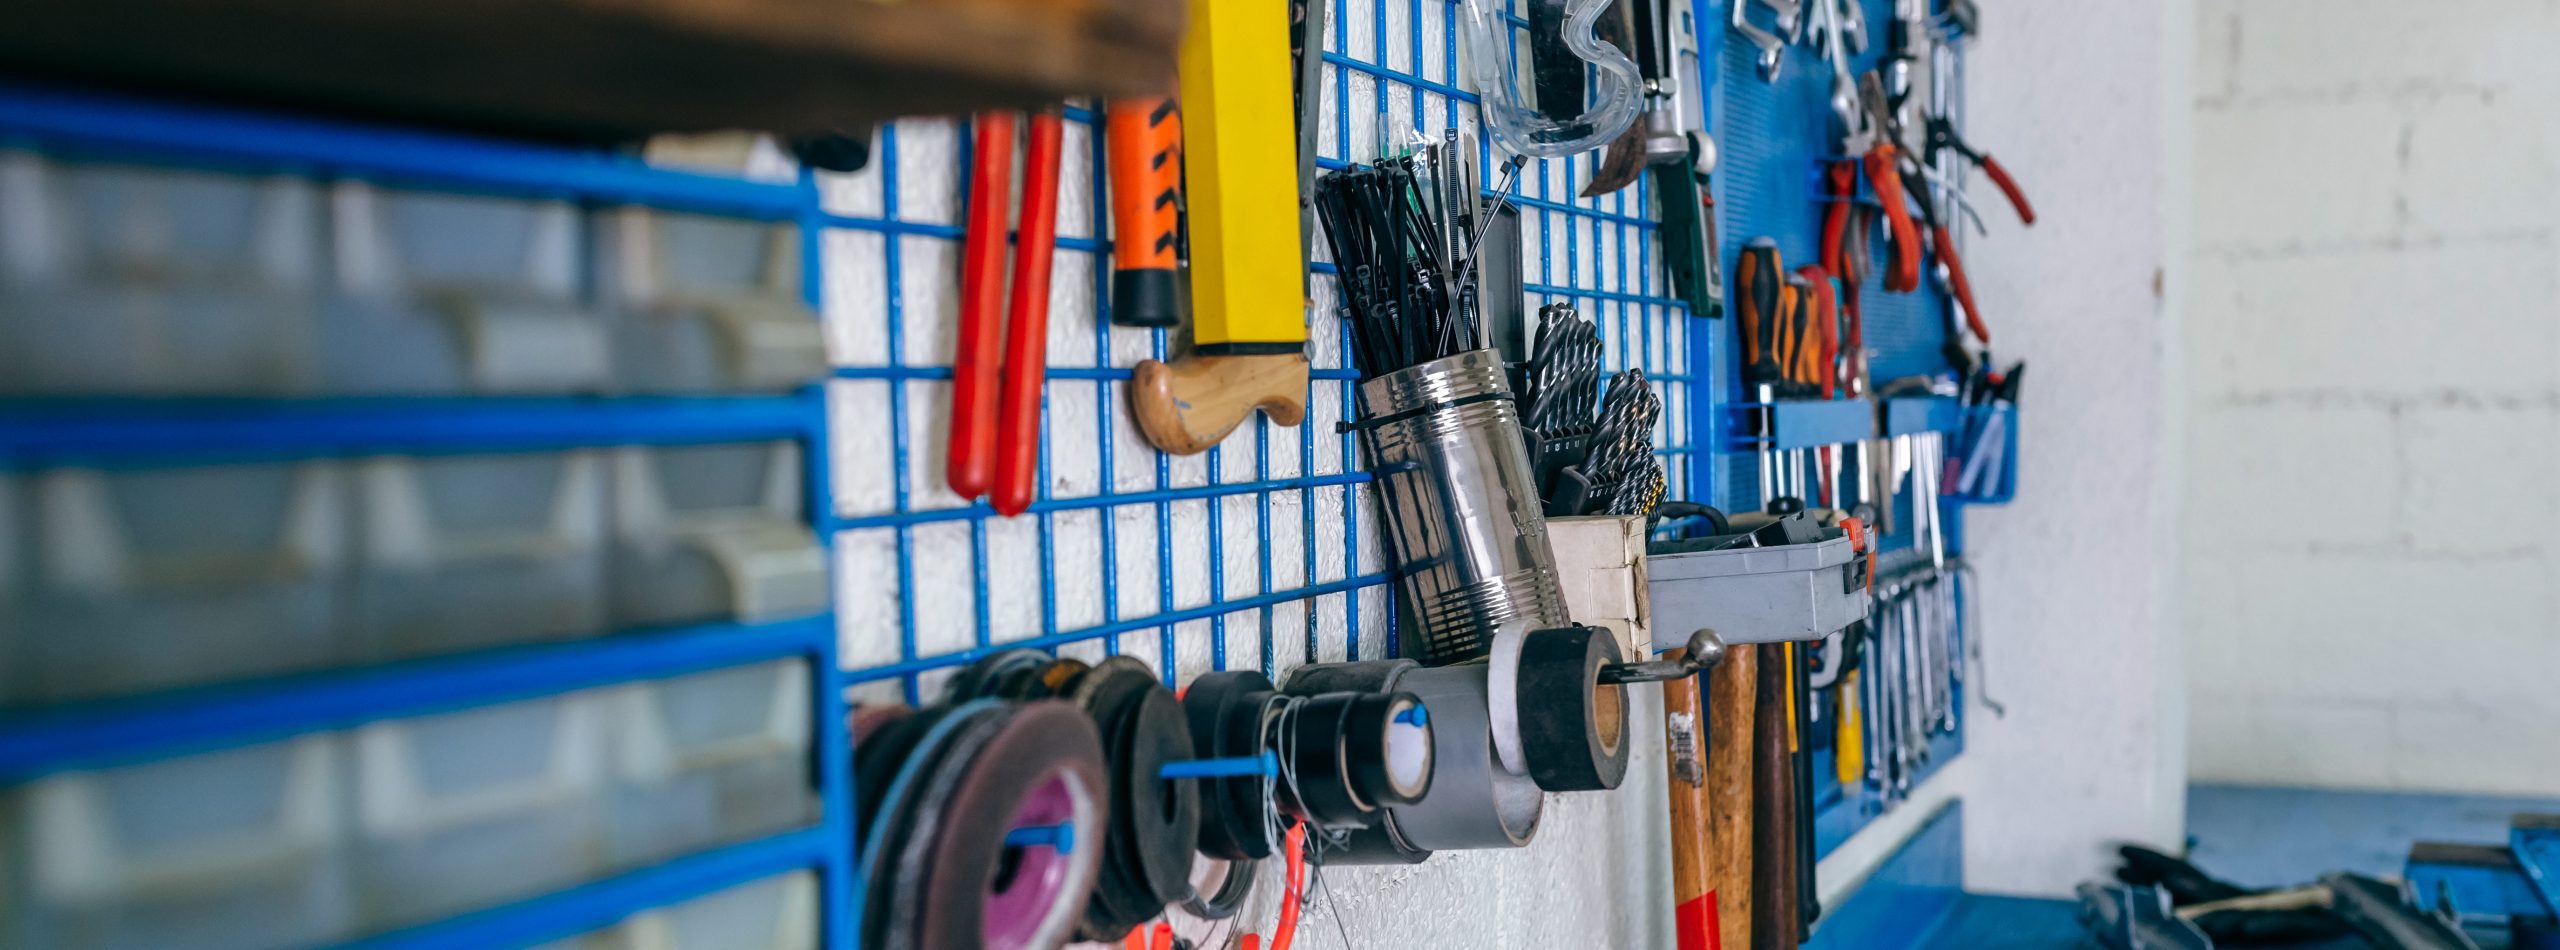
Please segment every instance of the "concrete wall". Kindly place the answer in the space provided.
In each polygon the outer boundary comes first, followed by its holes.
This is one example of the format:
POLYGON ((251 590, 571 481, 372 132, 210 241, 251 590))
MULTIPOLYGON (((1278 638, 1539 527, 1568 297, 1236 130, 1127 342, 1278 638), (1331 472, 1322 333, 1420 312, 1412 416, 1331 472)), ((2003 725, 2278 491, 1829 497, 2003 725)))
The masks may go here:
POLYGON ((2162 383, 2174 372, 2175 269, 2163 266, 2183 232, 2181 187, 2169 143, 2184 135, 2185 109, 2169 107, 2164 76, 2184 60, 2187 16, 2177 2, 1985 3, 1985 25, 1966 69, 1970 137, 2018 175, 2038 206, 2040 223, 2022 228, 1985 182, 1976 184, 1991 233, 1966 247, 1973 283, 2003 359, 2027 359, 2018 500, 2005 508, 1974 509, 1967 518, 1967 557, 1980 568, 1979 596, 1986 688, 2008 708, 2004 719, 1977 708, 1970 722, 1965 836, 1968 888, 2057 896, 2108 867, 2117 840, 2176 844, 2183 824, 2181 661, 2168 626, 2166 565, 2174 546, 2170 507, 2174 420, 2162 383))
POLYGON ((2553 278, 2555 71, 2560 69, 2560 10, 2546 0, 2198 0, 2194 97, 2195 227, 2185 395, 2189 420, 2185 570, 2194 777, 2204 781, 2533 794, 2560 787, 2560 636, 2552 591, 2555 445, 2560 443, 2560 287, 2553 278))

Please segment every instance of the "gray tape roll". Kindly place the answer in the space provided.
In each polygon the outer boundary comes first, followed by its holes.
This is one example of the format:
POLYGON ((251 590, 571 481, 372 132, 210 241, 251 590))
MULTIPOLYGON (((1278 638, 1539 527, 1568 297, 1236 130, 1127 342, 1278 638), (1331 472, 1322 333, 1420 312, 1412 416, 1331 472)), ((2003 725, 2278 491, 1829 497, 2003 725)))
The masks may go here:
POLYGON ((1524 846, 1534 837, 1543 807, 1543 794, 1531 779, 1506 772, 1495 762, 1488 719, 1487 669, 1479 663, 1460 666, 1412 669, 1398 678, 1397 687, 1418 697, 1428 709, 1433 727, 1434 769, 1431 788, 1419 803, 1390 808, 1404 842, 1412 849, 1430 851, 1514 848, 1524 846))
POLYGON ((1377 824, 1349 832, 1343 843, 1330 844, 1312 854, 1311 861, 1322 866, 1387 866, 1420 864, 1431 856, 1431 852, 1414 848, 1403 838, 1390 808, 1377 824))

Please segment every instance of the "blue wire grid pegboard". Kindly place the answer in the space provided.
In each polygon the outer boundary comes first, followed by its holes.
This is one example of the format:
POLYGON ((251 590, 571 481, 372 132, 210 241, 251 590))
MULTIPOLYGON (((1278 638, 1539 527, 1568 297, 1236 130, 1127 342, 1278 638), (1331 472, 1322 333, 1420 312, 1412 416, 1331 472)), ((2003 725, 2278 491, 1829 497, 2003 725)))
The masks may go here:
MULTIPOLYGON (((829 510, 824 403, 814 385, 797 394, 768 396, 214 400, 0 401, 0 472, 56 466, 140 468, 222 461, 790 440, 802 443, 808 512, 829 510)), ((813 723, 841 723, 834 622, 822 614, 777 622, 709 624, 56 707, 0 715, 0 787, 58 772, 167 758, 365 723, 800 656, 813 670, 813 723)), ((195 107, 0 84, 0 144, 65 158, 375 182, 415 189, 563 200, 590 207, 638 205, 800 224, 803 259, 815 260, 815 239, 824 220, 814 179, 759 181, 658 169, 621 156, 301 118, 195 107)), ((606 927, 635 913, 799 870, 816 869, 826 907, 845 907, 852 895, 849 748, 841 728, 815 729, 813 772, 822 812, 815 825, 683 857, 552 893, 357 941, 347 946, 382 948, 524 945, 606 927)), ((823 931, 831 949, 853 946, 850 922, 832 914, 823 931)), ((805 278, 804 296, 816 300, 815 274, 805 278)))
MULTIPOLYGON (((931 699, 948 669, 1000 649, 1026 645, 1089 658, 1124 652, 1156 664, 1170 684, 1211 669, 1252 664, 1271 674, 1306 661, 1392 656, 1395 624, 1369 484, 1354 437, 1333 427, 1353 415, 1355 394, 1331 263, 1315 263, 1309 334, 1313 371, 1306 424, 1284 429, 1257 417, 1202 457, 1166 457, 1141 441, 1123 403, 1131 365, 1168 352, 1167 334, 1109 326, 1107 235, 1096 113, 1069 111, 1067 168, 1051 311, 1041 490, 1032 515, 1007 520, 942 488, 967 129, 955 120, 902 121, 882 130, 880 161, 860 175, 826 181, 830 209, 860 225, 828 235, 827 311, 838 342, 836 498, 845 658, 857 700, 931 699)), ((1526 308, 1569 299, 1600 325, 1609 370, 1640 365, 1666 401, 1657 443, 1670 471, 1672 498, 1690 495, 1695 347, 1706 345, 1659 271, 1650 198, 1642 185, 1588 201, 1574 197, 1591 174, 1593 155, 1530 164, 1513 190, 1522 212, 1526 308)), ((1477 129, 1457 7, 1451 0, 1346 0, 1327 16, 1319 139, 1323 170, 1377 158, 1382 136, 1477 129)), ((1489 145, 1479 155, 1488 196, 1500 182, 1489 145)))
MULTIPOLYGON (((1790 46, 1778 82, 1764 82, 1757 71, 1755 46, 1732 35, 1727 23, 1731 4, 1755 0, 1699 0, 1701 54, 1715 63, 1712 124, 1722 156, 1714 175, 1723 258, 1729 268, 1746 242, 1761 236, 1775 239, 1788 269, 1818 260, 1823 168, 1839 154, 1838 130, 1829 105, 1833 74, 1817 48, 1802 43, 1790 46)), ((1875 267, 1862 285, 1862 312, 1872 380, 1878 383, 1903 376, 1949 372, 1942 348, 1950 301, 1933 278, 1923 280, 1924 293, 1884 293, 1881 263, 1889 258, 1881 234, 1869 235, 1875 267)), ((1816 761, 1817 853, 1827 854, 1882 812, 1884 805, 1861 789, 1842 788, 1834 778, 1826 751, 1816 761)), ((1761 506, 1757 452, 1729 450, 1713 473, 1716 497, 1730 511, 1757 511, 1761 506)), ((1738 319, 1719 329, 1724 356, 1713 364, 1721 397, 1731 406, 1753 402, 1740 377, 1738 319)), ((1857 0, 1867 17, 1869 49, 1853 58, 1853 73, 1872 69, 1885 59, 1894 0, 1857 0)), ((1914 563, 1914 533, 1907 528, 1883 539, 1880 572, 1914 563)), ((1963 751, 1960 731, 1932 738, 1931 766, 1918 777, 1924 780, 1963 751)), ((1961 550, 1963 505, 1941 505, 1950 556, 1961 550)), ((1963 57, 1959 54, 1950 103, 1960 123, 1963 111, 1963 57)), ((1911 525, 1911 501, 1907 491, 1893 500, 1899 525, 1911 525)), ((1861 200, 1874 201, 1861 175, 1861 200)), ((1756 10, 1753 22, 1768 23, 1766 10, 1756 10)))

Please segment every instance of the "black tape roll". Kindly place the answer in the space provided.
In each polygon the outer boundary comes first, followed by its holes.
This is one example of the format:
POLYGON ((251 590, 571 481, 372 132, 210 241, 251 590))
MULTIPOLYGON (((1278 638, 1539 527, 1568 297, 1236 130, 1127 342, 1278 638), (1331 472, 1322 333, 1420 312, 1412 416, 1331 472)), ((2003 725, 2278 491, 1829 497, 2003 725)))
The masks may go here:
POLYGON ((1114 787, 1112 812, 1101 881, 1078 929, 1084 940, 1115 940, 1189 894, 1188 875, 1199 832, 1198 793, 1190 781, 1162 781, 1160 773, 1164 763, 1191 759, 1193 742, 1178 702, 1143 663, 1117 656, 1087 671, 1075 684, 1076 698, 1099 726, 1114 787))
POLYGON ((877 731, 854 749, 857 793, 855 815, 858 823, 869 835, 894 777, 918 751, 918 746, 935 725, 951 714, 953 707, 935 705, 879 726, 877 731))
POLYGON ((1192 877, 1192 896, 1183 900, 1184 911, 1207 921, 1233 917, 1253 890, 1259 863, 1249 860, 1235 861, 1204 856, 1197 859, 1192 877))
POLYGON ((1343 736, 1343 756, 1350 772, 1353 790, 1374 806, 1411 804, 1420 801, 1428 791, 1432 775, 1432 737, 1426 708, 1409 692, 1364 695, 1355 705, 1343 736))
POLYGON ((1616 789, 1622 783, 1630 754, 1624 686, 1596 682, 1600 668, 1624 660, 1613 635, 1600 628, 1575 626, 1532 631, 1522 643, 1518 677, 1521 741, 1530 776, 1542 790, 1562 792, 1616 789))
POLYGON ((1419 666, 1413 659, 1308 664, 1292 670, 1284 690, 1289 695, 1302 697, 1341 692, 1381 693, 1394 691, 1401 677, 1419 666))
POLYGON ((1345 743, 1347 733, 1355 728, 1356 709, 1364 699, 1384 699, 1361 693, 1330 693, 1300 699, 1279 717, 1273 746, 1283 758, 1284 774, 1277 787, 1281 811, 1322 827, 1343 828, 1367 824, 1378 805, 1362 796, 1355 785, 1345 743))
POLYGON ((1326 844, 1311 855, 1311 862, 1324 866, 1391 866, 1419 864, 1431 857, 1432 852, 1414 847, 1402 837, 1393 809, 1387 809, 1373 825, 1351 831, 1339 842, 1326 844))
POLYGON ((1013 827, 1064 823, 1087 836, 1102 831, 1110 795, 1099 738, 1089 718, 1065 703, 1043 701, 1002 708, 984 738, 973 737, 966 756, 957 747, 919 788, 917 817, 908 825, 909 836, 900 850, 885 947, 897 950, 975 950, 979 948, 1049 948, 1066 941, 1093 887, 1102 857, 1100 848, 1008 847, 1005 837, 1013 827))
MULTIPOLYGON (((1181 696, 1193 740, 1195 758, 1228 758, 1258 755, 1263 749, 1262 718, 1274 694, 1271 682, 1255 671, 1230 671, 1205 674, 1192 681, 1181 696)), ((1267 792, 1268 783, 1258 777, 1202 779, 1197 785, 1201 802, 1200 852, 1211 857, 1230 860, 1257 859, 1270 856, 1264 825, 1273 807, 1267 792)))
POLYGON ((1001 690, 1007 679, 1037 670, 1053 659, 1047 654, 1033 649, 1009 649, 989 655, 959 670, 946 685, 942 702, 952 704, 979 698, 1003 698, 1001 690))

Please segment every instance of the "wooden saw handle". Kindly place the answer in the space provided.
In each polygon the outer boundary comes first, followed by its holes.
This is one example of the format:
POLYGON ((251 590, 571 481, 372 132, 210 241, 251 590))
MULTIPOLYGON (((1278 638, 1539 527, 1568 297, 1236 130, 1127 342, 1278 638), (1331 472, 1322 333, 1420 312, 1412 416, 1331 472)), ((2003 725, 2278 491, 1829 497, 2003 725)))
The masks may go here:
POLYGON ((1170 362, 1147 360, 1135 367, 1129 398, 1130 408, 1142 433, 1158 450, 1177 455, 1198 454, 1217 444, 1258 408, 1280 426, 1297 426, 1304 418, 1310 367, 1304 353, 1216 355, 1195 352, 1170 362))

